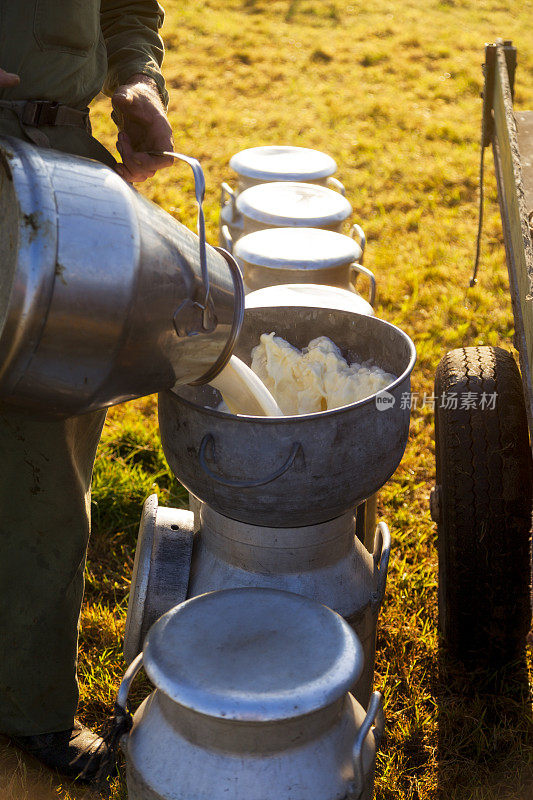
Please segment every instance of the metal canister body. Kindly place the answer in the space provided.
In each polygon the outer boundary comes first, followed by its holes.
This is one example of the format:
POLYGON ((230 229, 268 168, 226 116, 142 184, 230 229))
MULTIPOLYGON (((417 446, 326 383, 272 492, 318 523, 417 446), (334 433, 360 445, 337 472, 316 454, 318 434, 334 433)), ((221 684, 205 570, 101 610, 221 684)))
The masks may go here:
MULTIPOLYGON (((358 295, 356 286, 362 277, 368 280, 368 303, 372 306, 375 300, 376 282, 373 273, 362 265, 363 247, 351 237, 335 232, 313 228, 306 229, 279 228, 259 231, 244 236, 237 241, 233 252, 242 269, 247 293, 271 286, 300 283, 305 284, 318 284, 343 289, 358 295)), ((364 247, 364 233, 361 241, 364 247)))
POLYGON ((365 711, 351 695, 329 708, 296 723, 260 724, 213 720, 175 706, 161 693, 156 691, 145 700, 134 715, 134 725, 125 747, 128 800, 226 800, 230 797, 234 800, 334 800, 339 797, 356 800, 373 800, 375 750, 370 734, 365 745, 364 759, 365 775, 361 791, 347 792, 347 782, 342 780, 342 774, 350 765, 354 740, 365 719, 365 711))
POLYGON ((207 272, 210 278, 210 324, 204 329, 195 303, 202 304, 205 294, 198 237, 126 184, 110 168, 93 161, 37 148, 18 139, 6 138, 0 141, 0 192, 3 206, 10 211, 0 219, 1 243, 4 279, 0 292, 0 393, 3 401, 38 408, 58 417, 79 414, 141 396, 178 383, 201 381, 226 364, 242 320, 243 292, 240 272, 231 258, 207 247, 207 272), (196 325, 199 335, 186 335, 196 325))
POLYGON ((368 704, 373 684, 377 620, 385 590, 390 549, 390 537, 387 526, 380 522, 374 555, 370 554, 355 535, 355 519, 351 512, 322 524, 291 528, 271 528, 240 523, 219 514, 205 504, 200 507, 199 533, 194 537, 188 591, 189 598, 214 590, 242 587, 260 587, 288 591, 314 600, 334 610, 348 621, 360 640, 364 655, 364 665, 360 676, 351 691, 364 708, 368 704))
POLYGON ((126 621, 124 652, 127 663, 131 663, 140 651, 149 628, 161 615, 180 602, 207 592, 235 588, 267 588, 293 592, 328 606, 347 620, 362 643, 364 658, 362 671, 351 691, 359 702, 367 707, 373 683, 377 621, 385 590, 390 552, 390 534, 383 521, 377 527, 374 551, 371 555, 355 535, 354 515, 350 512, 323 524, 291 528, 272 528, 241 523, 221 515, 202 503, 195 512, 158 506, 157 495, 151 495, 145 503, 140 525, 126 621))
POLYGON ((383 728, 380 695, 373 694, 367 713, 347 691, 361 669, 362 657, 359 641, 342 619, 324 606, 293 594, 265 589, 235 589, 202 595, 171 610, 155 624, 148 635, 143 653, 130 667, 119 690, 118 705, 124 707, 130 683, 142 663, 156 689, 135 712, 132 729, 124 741, 129 800, 290 800, 334 800, 338 798, 372 800, 375 754, 383 728))
POLYGON ((335 231, 341 233, 352 212, 352 207, 346 198, 339 193, 325 187, 302 182, 273 182, 257 185, 239 194, 236 200, 236 209, 238 218, 242 219, 242 235, 265 229, 286 227, 303 228, 316 228, 335 231))
POLYGON ((254 186, 239 194, 231 207, 233 209, 230 227, 221 225, 220 241, 225 248, 232 252, 241 237, 259 231, 280 228, 306 229, 314 228, 342 233, 348 219, 352 212, 352 207, 346 198, 340 194, 322 186, 307 183, 285 182, 272 182, 254 186))

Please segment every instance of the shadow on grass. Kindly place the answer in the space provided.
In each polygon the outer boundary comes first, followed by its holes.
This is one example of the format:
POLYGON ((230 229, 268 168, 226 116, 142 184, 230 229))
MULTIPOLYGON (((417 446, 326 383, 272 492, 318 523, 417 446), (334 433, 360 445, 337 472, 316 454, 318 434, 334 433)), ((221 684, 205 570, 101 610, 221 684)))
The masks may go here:
POLYGON ((460 800, 495 797, 517 800, 531 800, 533 796, 533 767, 530 756, 533 745, 533 725, 528 668, 526 657, 492 674, 468 669, 452 660, 441 645, 439 649, 439 670, 435 694, 438 704, 438 775, 439 797, 460 800))

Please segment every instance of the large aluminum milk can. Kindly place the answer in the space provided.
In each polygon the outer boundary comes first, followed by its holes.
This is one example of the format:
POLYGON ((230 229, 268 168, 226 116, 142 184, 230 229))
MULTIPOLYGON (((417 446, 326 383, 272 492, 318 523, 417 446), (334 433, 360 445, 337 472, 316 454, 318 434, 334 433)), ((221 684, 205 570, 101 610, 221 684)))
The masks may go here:
POLYGON ((293 181, 313 183, 335 189, 345 195, 345 189, 341 182, 332 176, 338 167, 333 158, 326 154, 312 149, 292 146, 268 145, 245 149, 230 158, 230 166, 238 175, 238 185, 235 191, 224 181, 221 185, 220 243, 224 245, 223 227, 227 226, 234 242, 242 233, 242 218, 236 209, 236 200, 239 193, 253 186, 263 183, 277 181, 293 181))
POLYGON ((221 515, 205 504, 196 505, 196 512, 158 506, 157 495, 151 495, 145 503, 139 529, 128 607, 124 645, 125 658, 129 664, 142 648, 147 631, 160 616, 182 600, 215 590, 246 587, 260 587, 294 592, 328 606, 345 618, 357 635, 362 646, 363 663, 356 682, 350 689, 361 705, 367 706, 373 685, 377 622, 385 591, 391 543, 388 527, 381 521, 378 526, 374 551, 371 555, 356 536, 354 514, 350 512, 324 523, 286 528, 274 528, 240 522, 221 515))
POLYGON ((372 306, 375 301, 376 283, 374 274, 360 263, 363 255, 362 247, 353 239, 341 233, 314 228, 299 229, 289 227, 258 231, 244 236, 237 241, 233 252, 243 271, 246 293, 269 286, 291 283, 312 283, 338 287, 357 294, 361 277, 368 282, 368 303, 372 306))
MULTIPOLYGON (((199 223, 200 239, 155 205, 146 200, 107 167, 95 161, 39 148, 15 138, 0 138, 0 255, 2 262, 0 289, 0 396, 3 401, 36 408, 59 417, 80 414, 182 383, 207 382, 226 365, 243 318, 243 287, 239 270, 231 256, 204 246, 205 234, 199 223)), ((197 196, 203 176, 196 161, 197 196)))
POLYGON ((129 800, 338 800, 372 800, 375 758, 383 726, 380 694, 374 694, 366 712, 348 692, 362 668, 362 651, 356 636, 342 618, 324 606, 294 594, 266 589, 232 589, 203 595, 173 608, 150 629, 143 652, 130 666, 119 689, 118 704, 124 710, 130 683, 142 664, 155 689, 134 714, 131 732, 121 741, 125 753, 129 800))
MULTIPOLYGON (((306 228, 319 228, 342 232, 345 224, 352 212, 352 206, 344 196, 327 188, 307 183, 286 182, 264 183, 248 189, 237 196, 236 205, 238 217, 243 220, 239 237, 258 230, 283 227, 306 228)), ((222 227, 223 246, 232 252, 235 245, 235 240, 227 229, 222 227)))

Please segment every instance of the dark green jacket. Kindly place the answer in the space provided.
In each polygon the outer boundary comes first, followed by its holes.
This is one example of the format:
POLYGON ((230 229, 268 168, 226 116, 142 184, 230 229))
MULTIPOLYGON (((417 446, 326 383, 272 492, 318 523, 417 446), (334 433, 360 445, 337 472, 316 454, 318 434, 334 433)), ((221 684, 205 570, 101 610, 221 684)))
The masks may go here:
POLYGON ((158 31, 163 22, 163 10, 156 0, 0 0, 0 68, 20 75, 21 83, 17 88, 0 91, 0 100, 40 99, 55 101, 80 109, 85 108, 101 89, 110 95, 117 86, 136 73, 142 73, 155 79, 166 104, 167 98, 160 70, 164 49, 158 31))

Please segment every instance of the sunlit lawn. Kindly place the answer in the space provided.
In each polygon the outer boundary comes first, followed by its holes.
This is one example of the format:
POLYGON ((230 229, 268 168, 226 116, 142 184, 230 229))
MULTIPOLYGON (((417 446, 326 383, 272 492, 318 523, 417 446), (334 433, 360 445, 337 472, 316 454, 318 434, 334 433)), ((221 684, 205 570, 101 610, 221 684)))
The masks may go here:
MULTIPOLYGON (((431 394, 435 367, 446 350, 465 344, 499 344, 511 349, 513 325, 491 156, 487 160, 487 203, 479 285, 466 292, 475 253, 483 45, 499 36, 513 39, 519 54, 515 103, 520 108, 533 108, 533 3, 489 0, 398 1, 382 0, 360 5, 351 0, 167 0, 164 36, 167 47, 165 70, 171 96, 170 113, 177 149, 200 158, 207 180, 206 212, 210 242, 217 239, 219 183, 232 178, 227 161, 239 149, 266 143, 291 143, 325 150, 335 158, 357 221, 363 225, 368 239, 366 263, 378 276, 378 314, 402 327, 413 337, 419 354, 412 385, 419 402, 413 410, 410 442, 400 469, 380 494, 380 513, 391 526, 394 545, 385 604, 379 622, 376 686, 386 698, 387 727, 376 775, 377 799, 531 800, 533 796, 533 733, 530 702, 517 691, 463 701, 439 674, 436 617, 437 568, 434 526, 429 517, 428 496, 434 477, 432 410, 423 397, 431 394)), ((155 397, 111 410, 102 440, 93 483, 93 535, 88 564, 79 671, 82 686, 81 717, 99 727, 108 715, 124 668, 121 648, 135 540, 142 504, 147 495, 157 490, 162 505, 185 503, 185 494, 169 473, 159 444, 155 397)), ((59 787, 54 777, 41 773, 6 746, 0 773, 0 799, 96 797, 73 787, 59 787)), ((183 165, 159 174, 141 191, 187 225, 194 227, 194 199, 189 171, 183 165)), ((96 134, 111 149, 115 138, 107 99, 96 101, 93 117, 96 134)), ((112 799, 125 798, 125 787, 117 780, 112 799)), ((137 701, 147 690, 146 683, 135 690, 137 701)))

